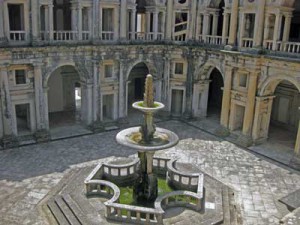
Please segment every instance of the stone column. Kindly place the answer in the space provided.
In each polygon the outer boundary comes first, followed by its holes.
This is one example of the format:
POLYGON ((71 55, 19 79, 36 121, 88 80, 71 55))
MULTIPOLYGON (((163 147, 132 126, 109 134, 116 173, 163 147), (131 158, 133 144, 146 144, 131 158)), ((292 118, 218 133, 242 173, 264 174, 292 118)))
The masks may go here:
POLYGON ((49 19, 49 38, 51 42, 53 39, 53 29, 54 25, 53 14, 53 4, 49 4, 48 6, 49 10, 49 15, 48 13, 49 19))
POLYGON ((280 29, 281 25, 282 15, 278 12, 276 15, 274 30, 273 43, 273 48, 272 50, 276 51, 277 49, 277 42, 279 38, 280 29))
POLYGON ((204 41, 205 43, 206 41, 206 37, 208 34, 210 25, 209 22, 210 15, 209 13, 205 13, 204 16, 203 21, 203 25, 202 38, 204 41))
POLYGON ((5 38, 4 19, 4 11, 3 13, 4 7, 4 1, 0 1, 0 46, 1 44, 1 43, 5 41, 6 38, 5 38))
POLYGON ((164 39, 165 35, 166 28, 165 30, 166 26, 166 13, 165 10, 162 14, 162 25, 161 29, 162 35, 162 39, 164 39))
POLYGON ((265 7, 265 1, 267 0, 261 0, 257 2, 259 2, 258 8, 258 12, 256 15, 255 20, 255 24, 254 41, 254 47, 259 47, 259 49, 262 45, 263 35, 264 28, 264 24, 265 14, 264 15, 265 7))
POLYGON ((133 9, 131 11, 131 30, 132 34, 131 37, 134 41, 135 38, 136 26, 136 11, 137 10, 133 9))
POLYGON ((38 12, 37 14, 38 6, 38 1, 34 0, 31 0, 31 18, 32 34, 32 44, 35 45, 37 40, 38 40, 39 35, 38 32, 38 12))
POLYGON ((233 74, 233 70, 232 67, 226 67, 225 73, 224 84, 223 95, 222 102, 222 106, 221 117, 220 122, 223 127, 228 128, 229 124, 230 105, 231 99, 231 88, 233 74))
POLYGON ((248 87, 247 100, 246 104, 245 111, 243 126, 243 135, 247 136, 251 136, 252 131, 252 127, 254 115, 255 100, 257 83, 257 79, 258 75, 256 72, 252 72, 249 76, 248 87))
POLYGON ((216 11, 213 15, 213 24, 212 35, 215 36, 217 35, 218 25, 218 18, 219 16, 216 11))
POLYGON ((192 117, 192 103, 193 97, 192 99, 193 92, 194 76, 193 78, 194 70, 194 60, 191 52, 188 52, 186 56, 188 64, 187 78, 186 83, 186 105, 184 115, 185 118, 188 119, 192 117))
POLYGON ((153 26, 154 36, 154 40, 157 40, 158 32, 158 11, 155 10, 154 14, 153 12, 153 26))
POLYGON ((120 17, 119 10, 121 9, 117 6, 118 7, 114 8, 114 37, 113 35, 114 39, 114 40, 118 40, 119 38, 119 32, 120 26, 119 17, 120 17))
MULTIPOLYGON (((266 18, 265 22, 264 35, 263 41, 264 39, 264 41, 268 40, 269 36, 270 19, 270 14, 268 13, 265 14, 265 20, 266 18)), ((264 43, 264 47, 268 47, 265 45, 264 43)))
POLYGON ((233 0, 232 5, 231 11, 230 28, 228 44, 232 46, 234 46, 236 45, 238 22, 239 3, 239 0, 233 0))
POLYGON ((174 1, 170 0, 168 1, 167 2, 167 13, 166 30, 166 35, 165 33, 166 40, 169 40, 169 42, 172 38, 173 19, 173 2, 174 1))
MULTIPOLYGON (((299 119, 298 131, 296 141, 295 147, 294 151, 297 157, 300 157, 300 121, 299 119)), ((299 109, 300 111, 300 108, 299 109)))
POLYGON ((119 81, 119 119, 126 117, 126 91, 125 87, 126 83, 126 74, 123 72, 126 71, 126 62, 124 62, 120 60, 119 81))
POLYGON ((120 39, 122 40, 126 40, 127 34, 127 0, 122 0, 120 4, 120 39))
POLYGON ((147 11, 146 12, 146 33, 150 33, 150 32, 151 23, 150 25, 151 21, 150 23, 151 19, 151 12, 147 11))
POLYGON ((169 57, 166 57, 165 55, 164 62, 164 68, 163 75, 162 96, 162 101, 166 106, 168 102, 168 99, 169 95, 168 97, 169 85, 170 69, 170 61, 169 57))
POLYGON ((50 27, 49 22, 49 9, 48 5, 43 5, 43 6, 45 9, 45 33, 46 31, 45 35, 44 40, 49 40, 50 36, 49 33, 50 29, 49 31, 50 27))
POLYGON ((103 11, 102 6, 101 0, 99 3, 99 9, 98 7, 99 12, 98 25, 99 25, 98 28, 99 29, 98 34, 100 38, 101 41, 102 39, 102 12, 103 14, 102 9, 103 11))
POLYGON ((93 60, 93 121, 97 121, 99 119, 98 114, 99 116, 99 104, 98 106, 99 98, 99 64, 99 60, 93 60))
POLYGON ((222 44, 225 44, 223 45, 227 44, 228 31, 228 27, 229 23, 228 25, 229 19, 229 13, 225 12, 224 13, 224 17, 223 15, 224 21, 223 19, 222 35, 222 44))
POLYGON ((94 0, 93 11, 93 27, 92 29, 93 39, 98 39, 99 37, 99 13, 100 11, 99 0, 94 0))
POLYGON ((291 21, 292 17, 291 15, 285 15, 285 18, 284 29, 282 42, 285 43, 283 42, 287 42, 289 41, 289 37, 291 25, 291 21))
POLYGON ((195 40, 195 36, 194 38, 195 32, 195 28, 197 16, 197 1, 191 1, 190 7, 190 13, 191 11, 189 18, 189 26, 188 30, 189 28, 188 35, 188 40, 195 40))
POLYGON ((259 143, 263 140, 267 139, 272 109, 273 100, 275 96, 264 96, 260 97, 256 97, 255 110, 255 112, 253 125, 252 134, 252 138, 255 143, 259 143))
POLYGON ((196 35, 195 39, 198 40, 199 40, 200 33, 201 35, 202 33, 202 26, 201 28, 202 17, 200 13, 198 13, 197 18, 196 31, 196 35))
POLYGON ((245 13, 243 12, 241 12, 240 17, 240 27, 239 42, 239 46, 242 47, 243 45, 243 41, 245 30, 245 26, 246 22, 245 13))
POLYGON ((18 135, 15 133, 13 133, 13 128, 17 125, 13 123, 15 121, 12 117, 12 103, 9 89, 8 76, 8 68, 5 66, 1 66, 0 69, 1 77, 0 75, 1 87, 1 104, 3 112, 2 113, 3 119, 2 117, 3 125, 3 130, 4 136, 9 137, 18 135))
POLYGON ((82 109, 82 118, 86 125, 90 125, 92 123, 93 119, 93 103, 92 105, 93 97, 93 85, 91 82, 87 82, 87 83, 82 85, 82 104, 83 102, 82 109))
POLYGON ((82 39, 82 6, 80 2, 79 1, 77 8, 77 12, 78 20, 77 18, 78 33, 78 40, 81 41, 82 39))

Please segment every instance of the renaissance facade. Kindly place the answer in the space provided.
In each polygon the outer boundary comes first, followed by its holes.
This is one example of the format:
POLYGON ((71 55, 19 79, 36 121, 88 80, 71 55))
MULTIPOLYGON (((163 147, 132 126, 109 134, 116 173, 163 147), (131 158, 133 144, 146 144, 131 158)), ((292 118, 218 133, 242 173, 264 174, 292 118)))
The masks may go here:
POLYGON ((232 133, 238 134, 237 138, 244 146, 266 141, 273 126, 294 135, 294 151, 296 156, 300 154, 299 108, 300 104, 300 2, 293 0, 169 0, 136 1, 132 0, 5 0, 0 2, 0 72, 1 76, 0 137, 4 146, 16 145, 22 136, 33 136, 38 142, 49 139, 51 126, 62 116, 70 120, 79 121, 85 126, 94 130, 106 123, 124 121, 130 112, 132 102, 142 98, 144 80, 148 72, 154 76, 156 99, 166 105, 164 116, 191 118, 204 118, 210 114, 218 115, 220 127, 216 132, 225 135, 232 133))

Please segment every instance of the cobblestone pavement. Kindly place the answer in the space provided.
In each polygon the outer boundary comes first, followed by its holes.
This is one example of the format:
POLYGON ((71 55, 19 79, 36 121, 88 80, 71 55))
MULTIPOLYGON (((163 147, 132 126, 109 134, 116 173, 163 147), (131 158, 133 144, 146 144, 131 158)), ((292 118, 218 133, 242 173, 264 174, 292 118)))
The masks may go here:
MULTIPOLYGON (((276 165, 252 154, 226 141, 221 140, 213 136, 181 122, 171 121, 157 124, 176 132, 181 140, 177 147, 156 153, 161 156, 178 158, 179 161, 192 163, 208 174, 230 186, 237 192, 236 199, 241 206, 244 223, 248 225, 271 224, 279 224, 279 220, 290 212, 277 200, 300 188, 300 174, 293 170, 276 165)), ((45 219, 41 217, 36 206, 43 198, 71 169, 95 164, 112 156, 130 156, 136 151, 119 146, 115 141, 115 136, 118 130, 104 133, 68 139, 41 144, 21 147, 0 152, 0 224, 46 224, 45 219)), ((175 224, 183 224, 182 219, 175 224)), ((292 224, 299 224, 296 219, 292 224)))

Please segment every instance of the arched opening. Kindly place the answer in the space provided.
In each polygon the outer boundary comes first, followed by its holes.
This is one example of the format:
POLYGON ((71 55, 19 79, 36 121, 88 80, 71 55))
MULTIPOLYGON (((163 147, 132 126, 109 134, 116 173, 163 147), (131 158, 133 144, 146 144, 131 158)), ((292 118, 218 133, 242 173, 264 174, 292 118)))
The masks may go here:
POLYGON ((224 87, 224 83, 223 78, 221 73, 218 69, 214 68, 211 73, 210 76, 209 93, 208 97, 207 114, 208 117, 215 117, 219 119, 220 117, 222 107, 222 103, 223 93, 222 88, 224 87))
POLYGON ((50 129, 69 125, 80 124, 81 118, 81 89, 80 78, 78 73, 73 66, 62 66, 57 69, 53 72, 49 78, 48 83, 48 101, 49 123, 50 129))
POLYGON ((292 18, 291 23, 290 29, 289 40, 287 41, 298 42, 300 41, 300 31, 299 33, 300 25, 300 1, 295 1, 294 9, 292 18))
POLYGON ((138 101, 143 99, 144 87, 145 79, 147 75, 148 73, 149 75, 149 70, 146 64, 142 62, 134 66, 130 72, 128 79, 128 110, 130 110, 133 102, 138 101))
POLYGON ((288 149, 293 151, 295 146, 299 123, 299 115, 300 97, 299 90, 291 83, 287 81, 281 81, 277 86, 274 92, 275 97, 273 101, 268 135, 269 141, 275 144, 283 149, 288 149))

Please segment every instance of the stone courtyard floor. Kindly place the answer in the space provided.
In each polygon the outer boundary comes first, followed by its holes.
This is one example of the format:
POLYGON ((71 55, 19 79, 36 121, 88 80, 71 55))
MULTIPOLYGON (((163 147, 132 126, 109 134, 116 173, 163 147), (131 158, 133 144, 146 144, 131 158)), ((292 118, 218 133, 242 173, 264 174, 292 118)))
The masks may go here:
MULTIPOLYGON (((278 200, 295 191, 300 189, 300 173, 282 165, 264 159, 227 141, 222 140, 193 126, 177 121, 159 122, 158 126, 169 129, 177 133, 180 138, 179 146, 156 153, 160 156, 177 158, 182 162, 187 162, 191 163, 204 172, 234 189, 237 203, 240 204, 242 214, 243 224, 249 225, 272 224, 279 224, 281 219, 289 213, 287 207, 278 200)), ((135 151, 118 145, 115 140, 118 130, 101 133, 55 141, 47 143, 26 146, 0 151, 0 224, 8 225, 13 224, 48 224, 37 206, 40 201, 66 176, 75 169, 95 165, 100 162, 108 160, 113 156, 131 156, 135 151)), ((290 218, 286 217, 283 223, 288 224, 300 224, 300 214, 299 210, 290 218)), ((174 224, 185 225, 189 218, 182 214, 173 220, 174 224)))

